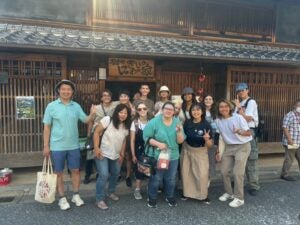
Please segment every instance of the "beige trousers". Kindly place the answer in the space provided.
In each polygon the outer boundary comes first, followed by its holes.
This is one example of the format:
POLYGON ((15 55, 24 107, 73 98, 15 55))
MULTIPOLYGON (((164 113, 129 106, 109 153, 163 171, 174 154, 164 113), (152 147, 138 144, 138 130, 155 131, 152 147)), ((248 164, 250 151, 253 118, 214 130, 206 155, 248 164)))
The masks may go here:
POLYGON ((226 144, 225 146, 225 150, 222 157, 221 166, 221 172, 223 180, 225 192, 231 195, 234 195, 235 198, 242 200, 244 199, 244 179, 246 163, 251 150, 250 142, 243 144, 230 145, 226 144), (231 180, 231 176, 233 176, 234 182, 234 190, 232 190, 231 180))
POLYGON ((208 194, 208 187, 209 165, 209 161, 208 157, 207 148, 203 147, 195 148, 190 146, 184 142, 182 146, 181 159, 180 157, 181 169, 182 180, 183 186, 183 193, 185 197, 197 199, 202 200, 207 198, 208 194))

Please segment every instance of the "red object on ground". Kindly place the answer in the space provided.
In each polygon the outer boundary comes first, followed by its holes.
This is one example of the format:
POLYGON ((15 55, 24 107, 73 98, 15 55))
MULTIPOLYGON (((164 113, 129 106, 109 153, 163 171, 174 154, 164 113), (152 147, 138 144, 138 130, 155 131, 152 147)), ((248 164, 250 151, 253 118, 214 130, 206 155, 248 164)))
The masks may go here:
POLYGON ((11 182, 12 176, 12 170, 8 169, 4 169, 0 171, 0 186, 4 186, 9 184, 11 182))

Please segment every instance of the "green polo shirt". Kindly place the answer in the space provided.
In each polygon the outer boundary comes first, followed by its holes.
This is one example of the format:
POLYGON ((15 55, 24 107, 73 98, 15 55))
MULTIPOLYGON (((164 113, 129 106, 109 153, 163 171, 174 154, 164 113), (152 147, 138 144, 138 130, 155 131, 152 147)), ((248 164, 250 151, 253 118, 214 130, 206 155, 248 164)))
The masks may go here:
POLYGON ((78 125, 78 120, 83 121, 81 122, 86 122, 87 116, 83 111, 81 107, 77 102, 71 101, 67 104, 64 104, 59 98, 47 105, 43 119, 43 123, 51 126, 50 143, 50 147, 51 151, 72 150, 80 148, 79 142, 78 125))
MULTIPOLYGON (((171 160, 175 160, 179 159, 179 147, 177 143, 177 137, 176 126, 181 124, 178 118, 173 117, 173 120, 171 125, 170 126, 166 126, 163 121, 162 115, 158 115, 149 121, 145 127, 143 131, 143 138, 145 142, 150 139, 152 138, 156 140, 157 141, 165 143, 171 151, 170 158, 171 160)), ((148 153, 149 156, 154 156, 152 157, 158 158, 160 152, 161 151, 156 149, 155 148, 153 152, 151 147, 148 153)), ((185 138, 185 133, 184 136, 185 138)))

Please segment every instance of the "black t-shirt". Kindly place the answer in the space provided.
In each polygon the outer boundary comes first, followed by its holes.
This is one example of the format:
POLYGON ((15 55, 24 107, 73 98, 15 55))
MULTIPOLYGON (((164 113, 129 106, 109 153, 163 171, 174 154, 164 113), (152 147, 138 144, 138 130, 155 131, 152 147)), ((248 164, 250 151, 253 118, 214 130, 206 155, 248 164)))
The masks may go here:
MULTIPOLYGON (((188 119, 184 124, 184 131, 186 135, 186 142, 192 147, 204 147, 205 145, 205 141, 203 137, 204 133, 205 135, 205 129, 207 133, 209 131, 211 132, 212 129, 210 125, 206 120, 202 121, 199 123, 194 123, 192 119, 188 119)), ((209 133, 210 137, 211 139, 211 133, 209 133)))

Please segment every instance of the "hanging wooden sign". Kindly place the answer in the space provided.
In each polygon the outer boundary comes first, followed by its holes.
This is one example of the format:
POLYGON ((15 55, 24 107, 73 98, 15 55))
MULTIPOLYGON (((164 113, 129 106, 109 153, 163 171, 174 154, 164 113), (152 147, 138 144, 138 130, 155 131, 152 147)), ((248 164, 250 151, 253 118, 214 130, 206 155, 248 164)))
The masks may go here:
POLYGON ((154 77, 154 61, 152 60, 140 60, 134 59, 114 58, 109 58, 109 76, 116 76, 123 77, 121 76, 128 77, 154 77))

